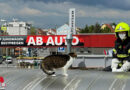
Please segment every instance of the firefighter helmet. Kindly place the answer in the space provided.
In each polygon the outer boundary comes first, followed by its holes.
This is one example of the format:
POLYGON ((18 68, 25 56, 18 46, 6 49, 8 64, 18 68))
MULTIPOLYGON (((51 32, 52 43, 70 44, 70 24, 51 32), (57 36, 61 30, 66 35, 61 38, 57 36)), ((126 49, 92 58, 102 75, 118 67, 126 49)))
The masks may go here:
POLYGON ((130 37, 130 28, 128 24, 124 22, 120 22, 119 25, 118 23, 115 29, 115 33, 122 32, 127 32, 128 33, 128 37, 130 37))

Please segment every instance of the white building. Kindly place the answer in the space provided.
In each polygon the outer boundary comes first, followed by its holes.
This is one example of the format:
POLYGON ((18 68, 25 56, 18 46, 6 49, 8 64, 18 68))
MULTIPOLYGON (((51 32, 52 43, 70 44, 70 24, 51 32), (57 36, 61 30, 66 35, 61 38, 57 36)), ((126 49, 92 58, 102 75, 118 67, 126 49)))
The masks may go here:
POLYGON ((69 25, 65 24, 60 27, 58 28, 57 29, 56 31, 57 35, 66 35, 71 31, 71 27, 70 29, 69 25))
POLYGON ((27 35, 29 31, 30 28, 30 24, 29 24, 25 22, 14 20, 12 21, 14 22, 8 22, 7 31, 8 34, 11 35, 27 35))
MULTIPOLYGON (((16 21, 18 20, 13 19, 13 22, 8 22, 6 26, 7 26, 7 31, 8 35, 28 35, 28 34, 30 31, 31 24, 29 24, 25 22, 21 21, 16 21)), ((22 48, 24 52, 25 50, 28 54, 28 48, 22 48)))

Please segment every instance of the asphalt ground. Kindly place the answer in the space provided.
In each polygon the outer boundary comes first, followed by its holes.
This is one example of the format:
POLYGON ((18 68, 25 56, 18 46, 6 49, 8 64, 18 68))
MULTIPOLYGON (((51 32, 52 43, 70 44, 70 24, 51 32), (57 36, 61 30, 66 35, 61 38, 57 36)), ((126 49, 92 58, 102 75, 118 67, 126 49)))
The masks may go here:
POLYGON ((107 72, 99 70, 85 70, 73 69, 69 69, 68 72, 69 75, 70 76, 66 77, 60 74, 60 70, 57 71, 57 76, 53 77, 54 76, 47 76, 41 71, 43 70, 37 69, 22 69, 13 67, 3 68, 1 66, 0 71, 0 76, 3 76, 5 81, 6 86, 5 89, 8 90, 130 90, 130 72, 121 73, 117 73, 107 72))

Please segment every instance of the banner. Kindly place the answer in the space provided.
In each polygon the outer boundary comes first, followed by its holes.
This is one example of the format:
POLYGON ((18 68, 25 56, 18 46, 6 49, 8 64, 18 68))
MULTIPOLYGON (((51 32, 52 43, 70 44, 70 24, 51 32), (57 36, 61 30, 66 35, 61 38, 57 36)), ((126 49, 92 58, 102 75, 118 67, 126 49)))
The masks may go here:
POLYGON ((5 26, 3 26, 2 25, 1 30, 6 31, 7 31, 7 27, 5 26))
POLYGON ((26 40, 27 36, 0 36, 0 46, 2 47, 9 46, 7 47, 12 46, 26 46, 26 40))
MULTIPOLYGON (((67 45, 66 39, 66 35, 33 35, 35 36, 31 35, 27 35, 29 36, 0 36, 0 47, 62 47, 67 45)), ((115 37, 112 33, 112 35, 73 35, 72 46, 75 47, 113 47, 114 45, 115 37)))

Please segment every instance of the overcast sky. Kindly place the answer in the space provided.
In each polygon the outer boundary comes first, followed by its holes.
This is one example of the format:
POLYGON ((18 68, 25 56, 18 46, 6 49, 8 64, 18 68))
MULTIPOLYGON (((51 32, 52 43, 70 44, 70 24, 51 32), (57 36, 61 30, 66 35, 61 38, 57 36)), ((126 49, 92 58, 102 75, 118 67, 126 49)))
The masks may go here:
POLYGON ((85 27, 86 24, 91 25, 91 24, 95 24, 97 22, 101 24, 104 23, 110 23, 114 22, 117 23, 121 21, 124 21, 130 24, 130 0, 0 0, 0 18, 3 19, 7 19, 5 20, 10 21, 13 19, 11 18, 16 18, 21 21, 25 21, 30 22, 36 27, 48 28, 53 27, 59 26, 69 22, 69 8, 75 8, 76 10, 76 26, 79 27, 85 27))

